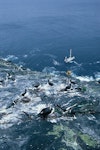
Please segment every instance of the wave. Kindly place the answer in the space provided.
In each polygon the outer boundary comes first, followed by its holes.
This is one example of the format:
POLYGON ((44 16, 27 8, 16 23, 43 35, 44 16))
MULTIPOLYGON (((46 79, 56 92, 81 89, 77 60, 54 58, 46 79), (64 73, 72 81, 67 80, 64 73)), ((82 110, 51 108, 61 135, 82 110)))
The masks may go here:
POLYGON ((57 61, 53 59, 53 64, 56 66, 60 66, 61 64, 57 61))
POLYGON ((87 82, 96 81, 100 80, 100 72, 98 72, 94 73, 94 76, 79 76, 72 72, 72 77, 73 77, 79 80, 85 82, 83 81, 87 82))
POLYGON ((8 55, 6 58, 2 58, 6 61, 13 61, 18 59, 18 57, 14 55, 8 55))
POLYGON ((48 53, 47 55, 45 52, 44 56, 47 56, 53 59, 56 59, 56 56, 48 53))
MULTIPOLYGON (((36 129, 41 133, 42 125, 47 125, 43 131, 47 131, 48 125, 50 125, 49 131, 49 135, 54 133, 54 137, 58 139, 60 134, 62 139, 65 139, 72 135, 69 139, 73 139, 78 135, 83 134, 77 138, 81 138, 81 143, 83 139, 81 137, 86 130, 90 135, 96 141, 100 141, 98 140, 99 128, 99 119, 98 115, 100 105, 99 96, 100 98, 99 85, 92 81, 100 77, 100 73, 98 71, 95 75, 95 79, 91 76, 77 76, 76 74, 72 73, 70 77, 62 75, 60 71, 58 71, 53 67, 47 67, 41 72, 32 71, 13 64, 4 60, 0 60, 0 76, 2 76, 2 81, 0 80, 2 85, 0 88, 0 131, 5 131, 4 134, 10 135, 9 131, 13 133, 14 131, 19 134, 19 138, 22 132, 26 133, 20 140, 24 141, 23 137, 25 136, 27 137, 26 142, 27 143, 30 137, 30 133, 36 124, 36 129), (47 108, 45 107, 49 107, 53 108, 53 112, 44 120, 38 116, 42 109, 47 108), (70 89, 64 90, 67 85, 72 81, 70 89), (81 91, 82 87, 86 87, 86 90, 81 91), (56 125, 57 129, 52 132, 53 129, 56 125), (91 130, 95 131, 92 134, 90 131, 91 130), (62 128, 64 134, 62 136, 62 128), (37 124, 40 127, 37 129, 37 124), (96 114, 93 113, 98 110, 96 114), (30 132, 26 132, 26 130, 29 131, 30 129, 30 132), (73 129, 74 132, 72 132, 72 127, 73 129), (93 116, 91 121, 91 116, 93 116), (91 125, 93 121, 93 126, 91 125), (90 129, 89 131, 86 128, 90 129), (17 132, 18 129, 20 132, 17 132), (71 123, 71 128, 70 126, 71 123)), ((79 142, 77 140, 75 144, 79 146, 79 142)), ((32 132, 32 139, 35 133, 32 132)), ((88 141, 85 141, 86 145, 88 144, 88 141)), ((71 146, 75 147, 73 144, 69 144, 71 146)), ((67 147, 69 145, 66 143, 67 147)), ((35 135, 37 136, 37 132, 35 135)), ((12 134, 11 137, 12 140, 12 134)))
POLYGON ((92 64, 100 64, 100 61, 97 61, 92 64))
POLYGON ((96 72, 98 73, 95 73, 95 77, 97 81, 100 80, 100 72, 96 72))
POLYGON ((27 58, 29 56, 26 54, 22 56, 25 58, 27 58))
POLYGON ((78 76, 75 78, 81 81, 89 82, 94 81, 94 79, 91 75, 90 77, 88 76, 78 76))

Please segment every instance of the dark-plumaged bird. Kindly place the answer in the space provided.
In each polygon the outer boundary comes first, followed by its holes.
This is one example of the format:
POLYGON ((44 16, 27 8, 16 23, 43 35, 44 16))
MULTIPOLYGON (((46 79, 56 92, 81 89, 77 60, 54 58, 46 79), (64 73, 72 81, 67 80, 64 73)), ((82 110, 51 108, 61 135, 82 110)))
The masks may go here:
POLYGON ((37 88, 41 85, 39 84, 41 83, 37 82, 32 85, 36 88, 37 88))
POLYGON ((68 90, 71 89, 71 82, 69 85, 59 91, 63 92, 68 90))
POLYGON ((17 99, 15 100, 11 103, 8 105, 6 109, 8 109, 15 106, 19 100, 20 99, 17 99))
POLYGON ((48 79, 48 84, 51 86, 55 85, 49 80, 48 79))
POLYGON ((45 109, 44 107, 38 115, 40 117, 44 119, 47 118, 50 113, 51 113, 53 109, 49 107, 46 107, 45 109))
POLYGON ((27 103, 31 101, 31 99, 27 97, 24 97, 20 100, 24 103, 27 103))
POLYGON ((27 89, 25 89, 25 90, 21 95, 21 96, 25 96, 26 92, 27 94, 27 89))
POLYGON ((8 81, 9 79, 13 81, 15 81, 15 76, 11 74, 10 74, 8 71, 7 76, 8 81))
POLYGON ((76 82, 72 80, 70 80, 70 83, 75 84, 76 84, 76 82))
POLYGON ((71 89, 71 82, 69 85, 65 87, 64 91, 68 91, 66 90, 71 89))
POLYGON ((76 87, 78 88, 74 88, 77 89, 78 91, 82 91, 82 88, 80 87, 76 87))
POLYGON ((2 79, 0 79, 0 85, 4 86, 2 85, 4 85, 4 80, 2 79))

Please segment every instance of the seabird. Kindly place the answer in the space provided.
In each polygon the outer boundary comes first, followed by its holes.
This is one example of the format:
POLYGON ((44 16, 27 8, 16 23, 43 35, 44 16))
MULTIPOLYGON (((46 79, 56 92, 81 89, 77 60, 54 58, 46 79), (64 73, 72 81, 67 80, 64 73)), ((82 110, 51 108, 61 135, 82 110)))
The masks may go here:
POLYGON ((51 82, 49 81, 51 80, 48 80, 48 84, 51 86, 55 85, 51 82))
POLYGON ((9 79, 13 81, 15 81, 15 79, 14 75, 11 75, 8 71, 7 75, 7 79, 9 79))
POLYGON ((100 80, 96 81, 100 84, 100 80))
POLYGON ((14 107, 14 105, 20 100, 18 99, 14 100, 9 106, 8 105, 6 109, 13 107, 14 107))
POLYGON ((31 102, 30 101, 31 99, 27 97, 24 97, 20 100, 25 103, 31 102))
POLYGON ((71 82, 69 85, 65 87, 65 91, 66 91, 71 88, 71 82))
POLYGON ((21 94, 21 96, 25 96, 26 92, 27 94, 27 89, 25 89, 24 93, 21 94))
POLYGON ((49 107, 46 107, 45 109, 44 107, 38 115, 39 116, 44 119, 48 117, 47 116, 51 113, 53 109, 49 107))
POLYGON ((37 82, 32 85, 36 88, 37 88, 41 85, 39 84, 41 83, 37 82))
POLYGON ((76 84, 76 82, 71 80, 70 79, 70 83, 75 84, 76 84))
POLYGON ((2 78, 0 81, 0 85, 4 85, 4 80, 2 78))

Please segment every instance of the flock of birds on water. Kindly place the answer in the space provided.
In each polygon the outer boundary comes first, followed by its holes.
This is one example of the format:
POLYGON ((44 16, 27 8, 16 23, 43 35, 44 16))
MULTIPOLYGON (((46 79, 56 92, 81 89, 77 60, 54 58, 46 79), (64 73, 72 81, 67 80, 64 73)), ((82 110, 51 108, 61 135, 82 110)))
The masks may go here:
MULTIPOLYGON (((99 96, 100 96, 99 92, 100 84, 100 79, 97 75, 92 81, 91 78, 87 78, 83 77, 81 81, 73 72, 69 70, 66 72, 53 71, 48 68, 42 72, 38 72, 27 69, 12 63, 4 60, 0 60, 0 117, 0 131, 5 133, 6 129, 15 129, 15 127, 28 123, 33 125, 33 122, 49 122, 53 125, 59 126, 59 124, 66 128, 66 125, 68 125, 71 132, 70 123, 73 124, 73 129, 77 127, 75 135, 79 132, 83 134, 87 132, 88 136, 96 139, 97 143, 99 143, 99 132, 98 128, 99 124, 99 119, 98 114, 100 114, 99 108, 100 108, 99 96), (90 126, 90 121, 93 121, 95 127, 90 126), (84 124, 81 122, 84 121, 84 124), (94 132, 91 130, 94 129, 94 132)), ((80 141, 75 142, 80 145, 80 141)), ((66 133, 64 130, 64 136, 66 133)), ((30 126, 27 127, 30 128, 30 126)), ((74 137, 71 138, 74 139, 74 137)))
MULTIPOLYGON (((55 108, 59 109, 62 113, 63 115, 70 116, 68 115, 73 116, 77 115, 76 114, 76 113, 73 109, 76 105, 71 106, 67 108, 63 108, 60 104, 57 104, 53 107, 56 107, 54 108, 50 106, 48 106, 46 107, 41 109, 39 113, 36 115, 42 119, 47 119, 50 114, 54 113, 55 109, 55 108)), ((77 83, 75 80, 71 79, 71 77, 68 77, 67 80, 68 80, 67 85, 59 90, 59 92, 63 92, 72 91, 73 89, 74 84, 75 86, 74 90, 78 91, 79 92, 84 92, 86 89, 82 87, 77 86, 76 87, 77 83)), ((18 99, 14 100, 10 105, 5 108, 8 109, 16 106, 19 101, 24 103, 28 103, 32 100, 27 96, 27 94, 29 91, 29 90, 25 88, 24 92, 20 94, 22 95, 19 96, 21 96, 20 100, 18 99)), ((6 79, 0 79, 0 86, 3 87, 6 83, 7 81, 12 80, 14 83, 16 79, 15 80, 15 75, 14 77, 11 73, 7 72, 6 79)), ((40 90, 41 92, 42 87, 41 83, 37 82, 35 84, 34 82, 33 88, 34 86, 33 91, 34 91, 38 93, 40 90)), ((46 84, 49 84, 47 85, 51 87, 51 88, 55 86, 55 83, 52 83, 54 82, 50 79, 48 79, 46 84)), ((91 110, 88 110, 88 113, 91 114, 95 114, 95 111, 91 110)), ((28 112, 23 111, 23 113, 29 117, 30 118, 31 118, 30 114, 26 113, 28 112)), ((98 84, 100 84, 100 80, 99 80, 95 82, 98 84)), ((70 73, 70 70, 68 73, 67 71, 67 75, 71 76, 70 75, 71 71, 70 73)), ((78 112, 81 113, 86 113, 84 112, 78 112)))

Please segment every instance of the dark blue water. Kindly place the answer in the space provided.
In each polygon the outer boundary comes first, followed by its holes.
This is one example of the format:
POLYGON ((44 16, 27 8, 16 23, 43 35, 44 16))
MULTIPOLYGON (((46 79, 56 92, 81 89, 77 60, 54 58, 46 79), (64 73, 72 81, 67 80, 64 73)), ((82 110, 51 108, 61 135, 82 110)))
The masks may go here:
POLYGON ((13 55, 19 58, 15 60, 12 60, 16 62, 22 64, 26 67, 30 68, 33 70, 42 70, 45 66, 55 67, 59 70, 66 70, 71 67, 67 65, 63 61, 65 56, 70 54, 68 51, 71 47, 73 50, 73 54, 76 58, 76 62, 80 64, 85 63, 85 67, 83 64, 83 70, 76 70, 80 75, 81 73, 86 74, 90 74, 97 71, 100 71, 99 67, 100 63, 95 63, 100 60, 100 22, 99 13, 100 4, 99 0, 87 0, 83 1, 77 0, 76 1, 70 0, 62 0, 64 1, 58 0, 44 0, 40 1, 32 0, 29 1, 25 0, 19 1, 13 0, 9 0, 9 2, 0 0, 0 56, 5 57, 9 55, 13 55), (55 60, 61 64, 59 65, 54 65, 53 60, 55 60), (89 63, 93 64, 90 67, 89 63), (88 68, 88 73, 87 71, 88 68))
POLYGON ((99 95, 100 85, 95 81, 100 80, 100 0, 28 0, 0 0, 0 57, 27 68, 29 68, 34 71, 42 71, 43 75, 38 73, 30 72, 25 72, 19 68, 15 69, 14 67, 10 68, 13 64, 6 62, 2 65, 2 60, 0 60, 0 67, 1 71, 0 78, 0 119, 1 119, 0 126, 0 148, 3 150, 53 150, 79 150, 95 150, 100 148, 100 134, 99 130, 100 122, 100 114, 91 115, 77 115, 77 120, 65 120, 63 119, 59 120, 59 114, 57 117, 57 123, 53 123, 45 120, 37 120, 33 115, 33 120, 24 119, 25 115, 21 112, 25 109, 29 113, 34 113, 40 105, 44 105, 51 104, 54 108, 56 103, 69 106, 79 102, 79 106, 84 107, 87 111, 88 105, 98 110, 100 105, 99 95), (84 86, 87 88, 86 93, 75 93, 59 94, 58 89, 64 82, 66 80, 65 73, 67 70, 71 70, 74 76, 74 80, 79 83, 79 86, 84 86), (29 96, 32 100, 29 105, 25 107, 24 104, 16 104, 20 110, 10 108, 6 111, 5 108, 9 103, 17 98, 21 99, 20 95, 26 88, 28 88, 29 92, 29 96), (44 89, 43 94, 42 92, 33 94, 33 83, 38 80, 43 85, 44 89), (69 49, 73 49, 72 53, 75 57, 75 62, 67 65, 64 61, 64 57, 69 55, 69 49), (16 81, 6 80, 8 81, 2 86, 1 78, 5 79, 7 71, 15 75, 16 81), (45 87, 49 76, 55 83, 54 94, 51 89, 45 87), (51 92, 51 96, 47 93, 51 92), (37 98, 41 98, 40 102, 37 98), (80 104, 84 102, 84 106, 80 104), (8 118, 5 116, 8 115, 8 118))

